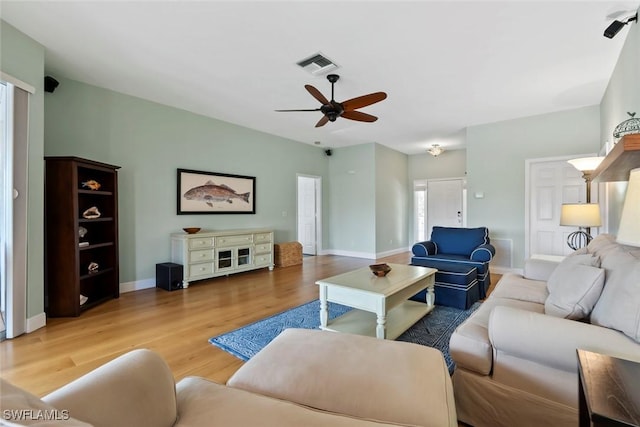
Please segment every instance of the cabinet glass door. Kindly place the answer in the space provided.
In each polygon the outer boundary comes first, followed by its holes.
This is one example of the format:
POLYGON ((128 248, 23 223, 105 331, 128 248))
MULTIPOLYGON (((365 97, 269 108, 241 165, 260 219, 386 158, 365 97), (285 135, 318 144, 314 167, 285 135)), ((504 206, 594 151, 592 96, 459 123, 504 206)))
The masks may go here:
POLYGON ((222 250, 218 251, 217 264, 217 269, 227 269, 233 267, 233 252, 230 248, 229 250, 222 250))
POLYGON ((249 248, 240 248, 236 251, 238 251, 237 260, 237 266, 239 267, 246 266, 251 264, 251 249, 249 248))

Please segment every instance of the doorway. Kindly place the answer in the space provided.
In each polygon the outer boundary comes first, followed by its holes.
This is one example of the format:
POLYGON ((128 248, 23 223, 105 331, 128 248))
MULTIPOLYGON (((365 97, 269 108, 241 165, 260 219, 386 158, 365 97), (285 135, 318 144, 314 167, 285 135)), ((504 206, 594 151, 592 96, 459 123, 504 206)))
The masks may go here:
POLYGON ((304 175, 297 175, 297 239, 302 245, 302 251, 304 255, 317 255, 321 244, 321 221, 322 203, 321 177, 304 175))
POLYGON ((414 182, 414 197, 415 237, 416 241, 429 240, 433 226, 458 227, 466 227, 466 187, 464 178, 450 178, 448 179, 421 180, 414 182))
MULTIPOLYGON (((525 235, 525 258, 535 255, 543 255, 564 256, 574 251, 566 244, 567 235, 576 229, 560 225, 560 212, 562 203, 586 203, 586 184, 580 172, 566 161, 570 159, 583 156, 572 156, 564 158, 539 159, 527 160, 526 165, 526 190, 525 227, 528 231, 525 235)), ((598 203, 598 186, 593 184, 591 198, 591 203, 598 203)), ((594 237, 597 233, 597 229, 591 229, 594 237)))

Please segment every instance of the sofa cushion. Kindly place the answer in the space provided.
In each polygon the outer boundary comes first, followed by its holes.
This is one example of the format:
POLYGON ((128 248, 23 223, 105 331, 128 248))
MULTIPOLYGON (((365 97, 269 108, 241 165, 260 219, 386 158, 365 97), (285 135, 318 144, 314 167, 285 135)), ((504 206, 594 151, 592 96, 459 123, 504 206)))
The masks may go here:
POLYGON ((607 282, 598 301, 595 306, 591 315, 591 323, 618 330, 622 332, 637 342, 640 342, 640 260, 630 253, 620 250, 613 256, 608 256, 603 266, 608 272, 607 282))
POLYGON ((13 426, 26 425, 42 427, 64 426, 67 427, 91 427, 91 425, 69 417, 69 410, 61 410, 47 404, 35 396, 0 378, 0 407, 2 410, 0 425, 13 426))
POLYGON ((222 385, 203 378, 193 377, 186 377, 177 384, 178 419, 175 426, 212 426, 235 427, 257 426, 264 427, 296 427, 303 426, 316 427, 335 426, 339 427, 356 426, 376 426, 389 425, 370 420, 358 419, 349 416, 324 412, 289 402, 222 385))
POLYGON ((490 298, 507 298, 517 300, 532 302, 540 304, 544 304, 549 294, 547 288, 546 282, 537 280, 533 280, 527 279, 520 275, 513 273, 505 273, 500 280, 491 294, 490 298))
POLYGON ((549 295, 545 302, 545 313, 553 316, 576 320, 588 317, 601 294, 605 278, 605 271, 595 266, 600 264, 598 258, 588 254, 582 254, 565 258, 551 274, 547 283, 549 295))
POLYGON ((441 227, 437 226, 433 227, 430 240, 436 244, 438 253, 461 255, 468 257, 478 246, 489 243, 488 231, 487 227, 469 228, 441 227))

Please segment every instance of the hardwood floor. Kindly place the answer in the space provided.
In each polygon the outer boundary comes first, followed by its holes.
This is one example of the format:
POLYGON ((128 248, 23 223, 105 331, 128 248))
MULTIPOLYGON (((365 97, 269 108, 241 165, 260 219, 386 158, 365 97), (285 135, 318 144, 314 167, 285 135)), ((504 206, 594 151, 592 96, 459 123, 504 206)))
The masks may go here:
MULTIPOLYGON (((303 265, 275 269, 270 272, 265 269, 197 282, 187 289, 170 292, 155 288, 123 294, 119 298, 91 309, 76 318, 48 318, 47 326, 32 333, 0 343, 0 373, 3 378, 37 395, 43 395, 120 355, 135 348, 150 348, 161 354, 169 365, 177 381, 188 375, 202 376, 223 383, 242 365, 240 360, 208 343, 209 338, 318 298, 317 280, 371 264, 372 260, 335 256, 304 257, 303 265)), ((408 264, 411 254, 407 252, 377 261, 408 264)))

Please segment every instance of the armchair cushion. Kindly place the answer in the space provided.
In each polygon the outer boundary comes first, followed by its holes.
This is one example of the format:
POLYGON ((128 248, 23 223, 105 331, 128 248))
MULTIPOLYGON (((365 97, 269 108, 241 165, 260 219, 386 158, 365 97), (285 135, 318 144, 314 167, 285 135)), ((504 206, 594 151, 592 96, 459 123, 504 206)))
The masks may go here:
POLYGON ((443 227, 433 227, 430 240, 436 245, 437 253, 441 253, 466 256, 470 257, 473 251, 479 246, 490 243, 487 227, 469 228, 443 227))
POLYGON ((436 247, 434 243, 430 241, 423 241, 425 242, 420 242, 413 245, 412 250, 414 256, 421 257, 432 255, 436 254, 436 247))
POLYGON ((495 249, 493 245, 487 244, 482 244, 474 249, 469 258, 474 261, 488 262, 492 260, 492 259, 495 254, 495 249))

